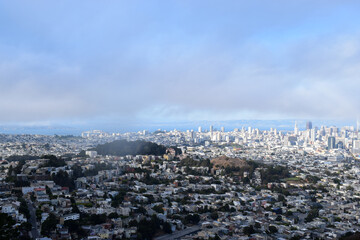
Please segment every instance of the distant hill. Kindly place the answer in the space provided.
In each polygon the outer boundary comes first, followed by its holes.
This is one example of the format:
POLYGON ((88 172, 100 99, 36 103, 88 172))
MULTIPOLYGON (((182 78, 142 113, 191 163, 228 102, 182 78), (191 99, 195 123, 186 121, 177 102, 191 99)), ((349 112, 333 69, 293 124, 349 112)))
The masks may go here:
POLYGON ((165 154, 167 149, 165 146, 156 144, 157 143, 148 142, 139 140, 135 141, 117 140, 112 142, 98 145, 97 147, 92 150, 96 150, 98 154, 103 155, 125 156, 126 155, 155 155, 157 156, 165 154))
POLYGON ((215 158, 211 160, 212 165, 217 169, 220 168, 229 168, 227 167, 236 168, 242 168, 247 169, 250 167, 246 160, 237 158, 230 158, 226 156, 220 156, 222 157, 215 158))

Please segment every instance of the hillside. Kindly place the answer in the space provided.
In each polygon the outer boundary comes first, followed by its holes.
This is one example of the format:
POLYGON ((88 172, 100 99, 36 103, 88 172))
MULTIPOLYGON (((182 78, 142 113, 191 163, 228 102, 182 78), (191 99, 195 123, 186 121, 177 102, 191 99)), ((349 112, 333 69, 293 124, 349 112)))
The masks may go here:
POLYGON ((215 158, 211 160, 212 165, 217 169, 220 168, 243 168, 247 169, 250 168, 250 167, 246 160, 241 159, 237 158, 231 158, 224 156, 220 156, 222 157, 215 158))
POLYGON ((157 156, 165 154, 167 149, 165 146, 159 145, 155 143, 143 141, 137 140, 139 141, 131 141, 129 142, 125 140, 117 140, 112 142, 98 145, 97 147, 92 150, 96 150, 98 154, 103 155, 125 156, 126 155, 155 155, 157 156))

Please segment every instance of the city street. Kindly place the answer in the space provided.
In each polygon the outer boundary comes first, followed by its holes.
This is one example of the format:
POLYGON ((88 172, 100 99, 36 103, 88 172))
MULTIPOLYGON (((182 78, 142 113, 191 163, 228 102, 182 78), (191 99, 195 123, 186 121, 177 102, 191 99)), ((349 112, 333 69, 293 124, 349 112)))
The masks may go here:
POLYGON ((155 238, 155 240, 169 240, 178 239, 187 235, 192 234, 197 232, 202 228, 199 226, 192 226, 194 227, 190 227, 183 230, 174 232, 175 233, 165 235, 155 238))
POLYGON ((37 228, 36 213, 32 203, 30 200, 27 200, 27 204, 30 214, 30 222, 32 226, 31 235, 33 239, 35 239, 39 237, 40 235, 37 228))

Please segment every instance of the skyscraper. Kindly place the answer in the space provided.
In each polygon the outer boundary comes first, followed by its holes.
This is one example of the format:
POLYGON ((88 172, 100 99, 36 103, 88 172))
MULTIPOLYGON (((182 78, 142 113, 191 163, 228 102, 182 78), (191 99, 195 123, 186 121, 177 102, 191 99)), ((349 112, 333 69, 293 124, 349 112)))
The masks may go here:
POLYGON ((298 135, 299 131, 297 124, 297 122, 295 122, 294 133, 296 135, 298 135))
POLYGON ((330 149, 334 149, 335 147, 335 142, 336 140, 334 136, 330 136, 329 138, 328 136, 328 147, 329 151, 330 149))
POLYGON ((316 129, 311 129, 310 132, 310 136, 312 143, 314 143, 316 139, 316 129))
POLYGON ((312 129, 312 122, 311 121, 307 121, 306 124, 306 129, 308 130, 312 129))

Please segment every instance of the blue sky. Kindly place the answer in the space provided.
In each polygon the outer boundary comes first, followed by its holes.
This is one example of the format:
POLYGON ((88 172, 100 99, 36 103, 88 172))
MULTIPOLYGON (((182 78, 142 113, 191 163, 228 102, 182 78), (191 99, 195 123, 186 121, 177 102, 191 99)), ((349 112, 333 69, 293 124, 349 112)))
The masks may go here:
POLYGON ((160 1, 145 0, 141 1, 19 1, 0 1, 0 123, 6 124, 61 123, 75 123, 99 121, 134 122, 216 120, 263 119, 355 119, 359 116, 360 104, 360 29, 359 1, 239 1, 198 1, 194 0, 160 1))

